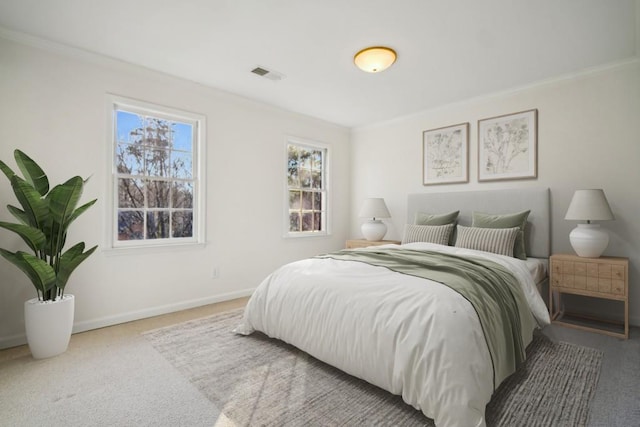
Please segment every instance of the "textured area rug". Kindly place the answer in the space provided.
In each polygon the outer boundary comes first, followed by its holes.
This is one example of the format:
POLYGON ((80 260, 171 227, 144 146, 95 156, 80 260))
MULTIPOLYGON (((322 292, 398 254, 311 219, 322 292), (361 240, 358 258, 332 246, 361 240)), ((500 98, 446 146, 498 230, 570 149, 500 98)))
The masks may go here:
MULTIPOLYGON (((231 331, 241 320, 242 310, 237 310, 144 333, 151 344, 221 410, 227 425, 244 426, 342 426, 365 425, 388 426, 434 426, 433 422, 417 410, 403 402, 401 398, 339 371, 284 343, 256 332, 248 337, 235 335, 231 331)), ((553 342, 539 333, 527 350, 527 362, 518 372, 507 379, 496 392, 486 410, 488 426, 584 426, 587 421, 590 400, 595 390, 603 354, 596 350, 569 344, 553 342)))

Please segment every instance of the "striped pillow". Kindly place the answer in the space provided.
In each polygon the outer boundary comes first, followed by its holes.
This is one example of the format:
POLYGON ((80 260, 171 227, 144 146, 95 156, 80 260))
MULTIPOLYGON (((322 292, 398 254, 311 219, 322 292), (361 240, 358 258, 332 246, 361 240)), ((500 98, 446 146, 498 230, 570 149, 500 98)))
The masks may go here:
POLYGON ((530 212, 531 211, 527 210, 526 211, 509 214, 490 214, 474 211, 472 219, 471 227, 494 228, 504 228, 519 227, 520 231, 518 234, 514 247, 514 257, 521 259, 526 260, 525 234, 524 233, 527 223, 527 219, 530 212))
POLYGON ((457 225, 457 238, 455 246, 458 247, 483 251, 513 257, 514 244, 520 230, 520 227, 506 228, 490 228, 468 227, 457 225))
POLYGON ((417 242, 424 242, 444 245, 448 245, 449 237, 455 224, 439 225, 420 225, 406 224, 404 234, 402 241, 402 244, 417 242))

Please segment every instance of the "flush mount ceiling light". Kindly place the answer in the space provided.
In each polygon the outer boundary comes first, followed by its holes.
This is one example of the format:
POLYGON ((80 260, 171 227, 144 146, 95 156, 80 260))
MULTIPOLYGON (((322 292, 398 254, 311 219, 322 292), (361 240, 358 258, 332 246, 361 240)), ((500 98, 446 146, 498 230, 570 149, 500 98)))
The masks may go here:
POLYGON ((357 67, 366 72, 375 73, 383 71, 392 65, 396 60, 397 54, 392 48, 376 46, 378 47, 370 47, 362 50, 355 54, 354 61, 357 67))

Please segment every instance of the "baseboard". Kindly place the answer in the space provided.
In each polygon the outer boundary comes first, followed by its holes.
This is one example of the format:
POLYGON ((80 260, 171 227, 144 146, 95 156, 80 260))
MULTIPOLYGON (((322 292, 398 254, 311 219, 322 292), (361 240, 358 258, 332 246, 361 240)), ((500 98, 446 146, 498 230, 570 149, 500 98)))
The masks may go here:
MULTIPOLYGON (((188 309, 215 303, 222 302, 249 296, 254 292, 255 288, 251 288, 204 298, 196 299, 140 310, 78 322, 74 323, 72 334, 133 321, 188 309)), ((5 337, 0 337, 0 349, 4 349, 26 344, 26 337, 24 333, 5 337)))
POLYGON ((18 334, 0 338, 0 350, 4 349, 18 346, 26 344, 26 337, 24 333, 22 334, 18 334))

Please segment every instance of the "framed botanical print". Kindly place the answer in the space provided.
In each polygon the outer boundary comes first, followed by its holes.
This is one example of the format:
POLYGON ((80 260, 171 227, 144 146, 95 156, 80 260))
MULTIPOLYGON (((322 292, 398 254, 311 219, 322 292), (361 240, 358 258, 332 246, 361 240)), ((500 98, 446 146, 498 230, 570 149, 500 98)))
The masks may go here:
POLYGON ((478 181, 488 181, 537 178, 537 109, 526 111, 479 120, 478 125, 478 181))
POLYGON ((429 130, 423 132, 423 185, 445 184, 456 183, 465 183, 469 181, 468 172, 468 168, 469 122, 455 125, 429 130))

